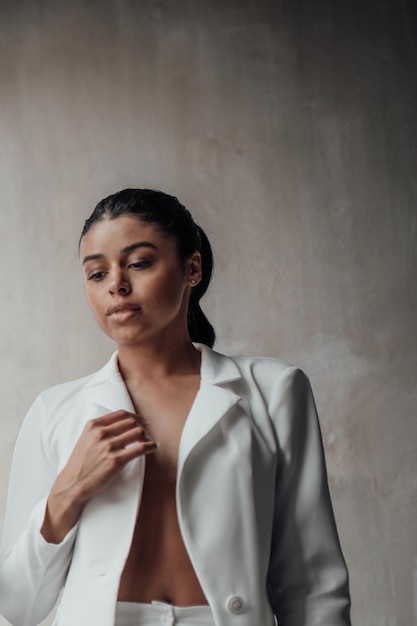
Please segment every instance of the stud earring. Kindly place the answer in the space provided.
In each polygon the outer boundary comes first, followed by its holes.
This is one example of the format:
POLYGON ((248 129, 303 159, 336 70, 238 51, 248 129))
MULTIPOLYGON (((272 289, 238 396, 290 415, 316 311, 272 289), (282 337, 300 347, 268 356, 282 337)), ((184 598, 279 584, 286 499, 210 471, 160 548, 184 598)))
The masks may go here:
POLYGON ((191 282, 194 286, 196 283, 196 282, 193 278, 191 282))

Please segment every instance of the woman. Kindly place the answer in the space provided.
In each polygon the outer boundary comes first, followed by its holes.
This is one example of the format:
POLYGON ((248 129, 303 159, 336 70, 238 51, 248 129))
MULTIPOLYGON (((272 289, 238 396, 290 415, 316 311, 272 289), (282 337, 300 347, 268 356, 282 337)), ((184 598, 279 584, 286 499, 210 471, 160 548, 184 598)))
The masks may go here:
POLYGON ((127 189, 102 200, 85 224, 79 245, 88 301, 100 328, 117 343, 117 352, 97 374, 51 388, 39 396, 26 417, 17 442, 11 475, 0 566, 0 608, 7 619, 19 626, 33 626, 46 617, 62 592, 55 623, 61 626, 96 626, 158 624, 234 626, 272 626, 277 618, 281 626, 345 626, 349 624, 349 597, 346 568, 340 550, 329 496, 319 428, 308 380, 300 370, 273 359, 225 357, 211 350, 215 334, 198 303, 209 285, 213 259, 208 239, 177 199, 157 191, 127 189))

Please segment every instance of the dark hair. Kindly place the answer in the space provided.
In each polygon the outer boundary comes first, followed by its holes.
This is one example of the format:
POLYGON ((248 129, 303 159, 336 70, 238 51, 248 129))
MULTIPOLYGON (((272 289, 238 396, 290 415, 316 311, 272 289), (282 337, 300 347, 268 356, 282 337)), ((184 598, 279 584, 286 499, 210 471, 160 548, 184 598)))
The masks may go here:
POLYGON ((188 330, 192 341, 200 342, 212 347, 215 340, 215 331, 201 309, 199 302, 209 286, 213 268, 213 256, 209 240, 201 227, 196 224, 190 212, 175 197, 156 190, 144 189, 124 189, 101 200, 85 223, 80 238, 80 242, 90 229, 94 223, 105 218, 112 219, 125 215, 135 217, 145 222, 157 224, 161 231, 176 238, 179 257, 184 261, 196 251, 200 251, 202 262, 202 279, 191 291, 187 316, 188 330))

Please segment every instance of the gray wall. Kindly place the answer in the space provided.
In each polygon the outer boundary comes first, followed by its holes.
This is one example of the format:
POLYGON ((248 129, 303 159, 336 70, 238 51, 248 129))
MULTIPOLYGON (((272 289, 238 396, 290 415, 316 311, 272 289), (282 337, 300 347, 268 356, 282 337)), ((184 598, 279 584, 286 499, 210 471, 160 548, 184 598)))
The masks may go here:
POLYGON ((207 230, 216 251, 217 271, 205 308, 218 330, 218 349, 228 352, 277 356, 305 367, 312 380, 321 417, 336 515, 351 575, 354 623, 358 626, 409 626, 417 623, 412 586, 416 587, 416 442, 417 292, 415 285, 417 252, 416 171, 417 16, 414 2, 379 0, 357 1, 179 0, 94 0, 0 0, 0 102, 1 262, 2 305, 0 309, 1 417, 0 508, 3 512, 11 454, 19 425, 35 394, 48 385, 88 373, 101 364, 114 347, 96 329, 85 304, 77 256, 77 240, 83 221, 100 197, 126 186, 155 186, 180 196, 207 230))

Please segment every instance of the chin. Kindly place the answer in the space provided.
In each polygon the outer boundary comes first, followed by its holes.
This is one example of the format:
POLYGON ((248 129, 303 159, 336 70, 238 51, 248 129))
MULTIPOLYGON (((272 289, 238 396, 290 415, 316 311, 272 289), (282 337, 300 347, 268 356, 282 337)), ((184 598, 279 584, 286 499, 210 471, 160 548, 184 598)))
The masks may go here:
POLYGON ((126 331, 106 333, 110 338, 120 346, 129 346, 140 345, 145 341, 147 337, 142 333, 134 332, 130 332, 127 328, 126 331))
POLYGON ((113 326, 101 325, 101 329, 107 337, 118 344, 122 345, 126 345, 138 343, 143 339, 144 333, 136 327, 125 324, 126 325, 113 326))

